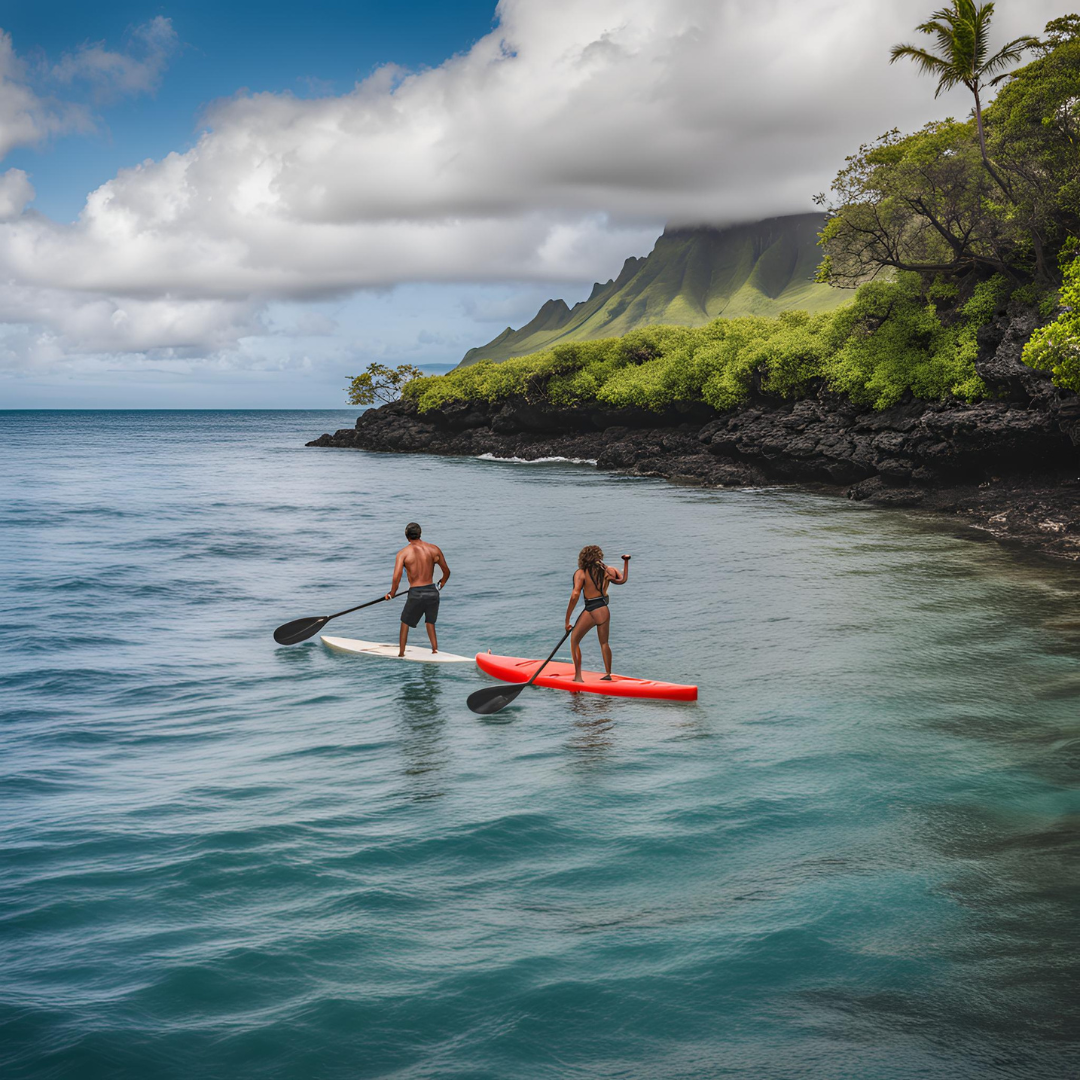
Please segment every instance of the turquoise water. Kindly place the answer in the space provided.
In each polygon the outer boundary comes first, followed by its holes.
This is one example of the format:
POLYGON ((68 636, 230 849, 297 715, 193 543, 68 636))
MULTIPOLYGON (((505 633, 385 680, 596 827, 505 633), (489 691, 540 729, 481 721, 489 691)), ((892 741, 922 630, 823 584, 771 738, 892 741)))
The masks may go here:
MULTIPOLYGON (((352 413, 0 413, 0 696, 0 1076, 11 1077, 777 1078, 1060 1077, 1077 1075, 1080 698, 1080 573, 956 536, 947 525, 792 491, 711 492, 601 475, 586 467, 389 456, 304 448, 304 440, 350 422, 352 413), (332 654, 317 641, 278 649, 269 634, 280 621, 357 604, 384 591, 404 524, 413 517, 446 549, 453 571, 439 623, 444 650, 545 654, 558 639, 576 552, 587 541, 634 554, 630 584, 614 594, 612 632, 616 671, 700 683, 697 705, 652 704, 531 690, 508 712, 481 720, 463 706, 468 692, 488 681, 468 665, 440 669, 332 654)), ((383 604, 330 624, 341 635, 393 640, 397 610, 383 604)))

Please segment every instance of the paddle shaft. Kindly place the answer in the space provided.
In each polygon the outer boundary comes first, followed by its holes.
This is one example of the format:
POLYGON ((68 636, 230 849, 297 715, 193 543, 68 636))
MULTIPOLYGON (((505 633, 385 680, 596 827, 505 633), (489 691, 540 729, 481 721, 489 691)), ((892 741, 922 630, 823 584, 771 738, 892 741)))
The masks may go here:
POLYGON ((563 636, 549 655, 538 667, 529 680, 525 683, 488 687, 484 687, 471 693, 466 703, 471 710, 481 715, 491 715, 510 704, 529 686, 533 684, 540 673, 550 662, 572 632, 572 627, 563 636))
POLYGON ((572 632, 573 626, 563 636, 544 662, 539 666, 532 676, 524 686, 532 685, 544 667, 550 662, 572 632))
POLYGON ((297 619, 278 627, 273 634, 275 640, 278 644, 287 645, 296 644, 311 637, 331 620, 348 613, 368 607, 386 600, 388 596, 384 595, 376 599, 331 615, 297 619))
POLYGON ((334 619, 343 615, 384 601, 388 599, 387 595, 383 595, 376 599, 325 617, 327 621, 334 619))

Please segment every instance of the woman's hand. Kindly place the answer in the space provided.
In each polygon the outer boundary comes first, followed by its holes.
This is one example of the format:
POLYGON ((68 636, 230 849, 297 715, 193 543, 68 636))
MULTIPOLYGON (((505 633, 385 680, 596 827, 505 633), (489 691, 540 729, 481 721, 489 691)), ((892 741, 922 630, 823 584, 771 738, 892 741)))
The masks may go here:
POLYGON ((567 618, 565 625, 565 630, 568 634, 572 629, 572 625, 571 621, 567 618))

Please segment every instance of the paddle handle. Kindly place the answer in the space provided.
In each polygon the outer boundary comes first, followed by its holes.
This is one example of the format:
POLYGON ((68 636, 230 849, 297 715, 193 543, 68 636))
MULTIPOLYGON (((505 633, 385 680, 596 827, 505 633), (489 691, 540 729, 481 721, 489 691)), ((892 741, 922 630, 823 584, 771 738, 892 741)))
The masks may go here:
POLYGON ((544 662, 540 665, 525 685, 526 686, 533 684, 535 680, 544 668, 550 662, 572 632, 573 627, 566 632, 544 662))
POLYGON ((385 601, 388 597, 384 595, 374 600, 344 610, 326 617, 327 621, 348 613, 385 601))

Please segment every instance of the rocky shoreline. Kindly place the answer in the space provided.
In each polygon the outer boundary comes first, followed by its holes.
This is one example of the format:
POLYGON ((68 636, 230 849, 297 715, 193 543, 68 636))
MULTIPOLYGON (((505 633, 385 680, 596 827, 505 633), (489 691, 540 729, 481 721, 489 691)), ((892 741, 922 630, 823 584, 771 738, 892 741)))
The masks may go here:
POLYGON ((979 372, 999 398, 972 405, 907 400, 881 412, 862 408, 823 389, 799 401, 783 401, 756 393, 742 407, 722 414, 697 403, 658 414, 641 410, 557 409, 516 399, 494 403, 458 403, 420 415, 411 401, 400 401, 364 412, 353 427, 322 435, 306 445, 392 452, 535 459, 556 457, 595 460, 599 469, 719 488, 782 483, 821 486, 856 500, 949 513, 966 524, 1054 556, 1080 561, 1080 398, 1054 388, 1048 376, 1023 365, 1018 357, 1036 322, 1029 311, 1001 315, 980 334, 979 372))

